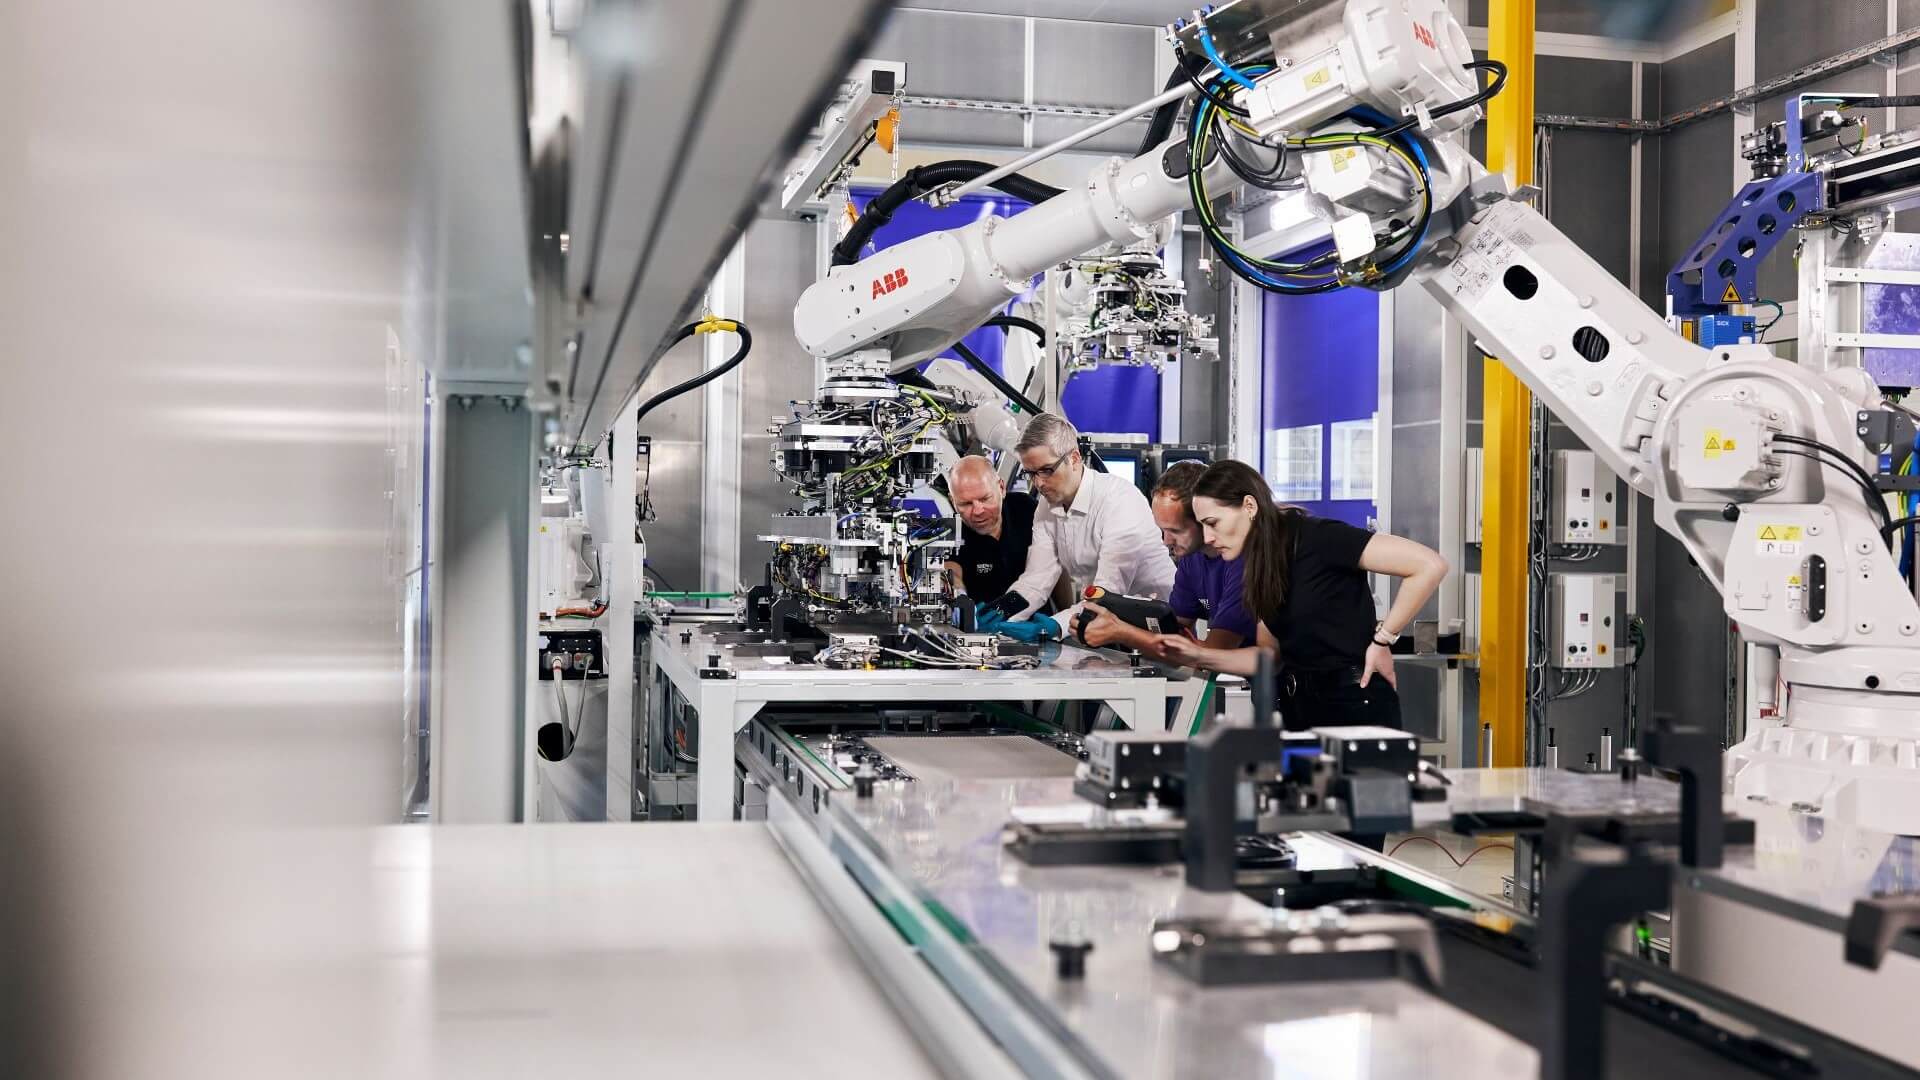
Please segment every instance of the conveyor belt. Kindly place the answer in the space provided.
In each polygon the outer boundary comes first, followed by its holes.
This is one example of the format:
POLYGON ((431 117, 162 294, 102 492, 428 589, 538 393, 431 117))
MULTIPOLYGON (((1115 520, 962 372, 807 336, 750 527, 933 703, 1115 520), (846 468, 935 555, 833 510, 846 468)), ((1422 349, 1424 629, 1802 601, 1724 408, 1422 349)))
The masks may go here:
POLYGON ((920 781, 1048 779, 1073 776, 1077 761, 1052 747, 1022 735, 931 735, 927 736, 867 736, 863 741, 920 781))

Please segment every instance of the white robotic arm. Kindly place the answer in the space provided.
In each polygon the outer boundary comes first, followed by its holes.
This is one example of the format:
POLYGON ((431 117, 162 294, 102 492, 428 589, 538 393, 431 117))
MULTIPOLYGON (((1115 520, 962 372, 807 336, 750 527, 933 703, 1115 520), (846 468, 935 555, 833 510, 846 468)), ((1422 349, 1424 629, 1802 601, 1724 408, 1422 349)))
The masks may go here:
MULTIPOLYGON (((1409 279, 1428 289, 1634 489, 1653 498, 1658 526, 1679 538, 1716 587, 1747 640, 1778 645, 1790 694, 1785 725, 1757 732, 1731 754, 1736 793, 1814 805, 1893 832, 1920 832, 1920 611, 1888 552, 1879 511, 1853 475, 1873 467, 1855 428, 1855 411, 1881 404, 1869 380, 1803 369, 1753 345, 1706 350, 1688 341, 1465 152, 1464 133, 1479 111, 1456 105, 1472 91, 1465 38, 1441 0, 1245 0, 1221 8, 1271 36, 1274 70, 1238 96, 1260 134, 1300 137, 1346 121, 1356 107, 1416 121, 1435 211, 1420 254, 1396 273, 1367 283, 1385 289, 1409 279)), ((818 356, 887 349, 894 371, 938 353, 979 324, 1047 266, 1107 243, 1149 239, 1167 214, 1191 207, 1185 147, 1176 143, 1131 161, 1109 160, 1080 186, 1010 219, 992 218, 909 242, 831 274, 805 293, 794 318, 800 342, 818 356)), ((1359 169, 1347 176, 1324 154, 1304 172, 1303 199, 1331 224, 1343 261, 1373 242, 1382 189, 1359 169)), ((1209 191, 1236 182, 1217 158, 1206 168, 1209 191)))
MULTIPOLYGON (((1032 278, 1058 262, 1114 242, 1165 241, 1168 215, 1191 205, 1185 174, 1184 144, 1179 141, 1130 162, 1113 157, 1091 171, 1084 183, 1013 217, 988 216, 954 230, 923 235, 852 264, 836 268, 804 292, 795 310, 795 331, 798 342, 813 355, 830 358, 876 347, 888 349, 896 373, 943 352, 1029 287, 1032 278)), ((1230 175, 1216 158, 1208 177, 1223 184, 1230 175)))

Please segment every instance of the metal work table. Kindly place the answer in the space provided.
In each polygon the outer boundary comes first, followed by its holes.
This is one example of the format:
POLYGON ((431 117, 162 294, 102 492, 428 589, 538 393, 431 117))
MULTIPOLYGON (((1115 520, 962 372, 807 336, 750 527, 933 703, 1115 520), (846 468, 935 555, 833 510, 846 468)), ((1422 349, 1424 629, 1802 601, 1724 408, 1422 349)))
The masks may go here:
MULTIPOLYGON (((1185 700, 1205 686, 1204 679, 1169 680, 1156 666, 1135 667, 1112 653, 1053 643, 1043 646, 1041 667, 1029 670, 841 670, 788 663, 784 658, 739 655, 713 637, 711 627, 677 621, 654 629, 649 646, 653 664, 696 709, 700 718, 698 757, 709 763, 730 762, 736 736, 765 705, 777 703, 845 703, 1067 701, 1104 701, 1128 725, 1164 726, 1164 704, 1170 694, 1185 700), (702 677, 708 656, 719 654, 725 677, 702 677)), ((733 802, 733 769, 724 766, 699 769, 697 802, 700 820, 728 820, 733 802)))
POLYGON ((1561 769, 1531 767, 1451 769, 1444 771, 1450 782, 1445 803, 1415 804, 1415 818, 1420 823, 1444 823, 1453 813, 1512 811, 1582 815, 1608 813, 1633 816, 1678 814, 1680 791, 1678 783, 1648 774, 1626 783, 1613 773, 1592 773, 1561 769))
MULTIPOLYGON (((1234 892, 1210 894, 1186 888, 1179 867, 1031 867, 1004 851, 1000 835, 1011 815, 1074 816, 1095 809, 1071 795, 1071 779, 887 784, 870 800, 836 797, 817 815, 805 814, 777 799, 769 822, 777 829, 817 829, 878 903, 894 912, 925 912, 946 929, 908 928, 925 957, 1027 1073, 1144 1077, 1206 1077, 1246 1075, 1516 1077, 1537 1075, 1534 1049, 1409 983, 1392 980, 1325 982, 1293 986, 1203 988, 1156 964, 1147 945, 1156 920, 1169 917, 1267 918, 1268 909, 1234 892), (1050 942, 1061 937, 1093 943, 1083 982, 1057 979, 1050 942)), ((1303 867, 1334 868, 1366 861, 1373 854, 1330 837, 1304 833, 1290 838, 1303 867)))

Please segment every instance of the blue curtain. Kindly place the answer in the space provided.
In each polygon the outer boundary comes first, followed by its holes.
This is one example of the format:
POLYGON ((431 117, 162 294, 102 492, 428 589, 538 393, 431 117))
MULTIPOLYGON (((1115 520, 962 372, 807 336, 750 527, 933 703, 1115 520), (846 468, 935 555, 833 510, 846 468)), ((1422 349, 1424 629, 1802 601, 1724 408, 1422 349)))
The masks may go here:
MULTIPOLYGON (((1322 466, 1319 498, 1291 500, 1311 512, 1364 527, 1377 510, 1374 500, 1336 500, 1331 497, 1332 424, 1372 417, 1378 408, 1379 294, 1366 289, 1351 288, 1310 296, 1264 295, 1261 469, 1269 459, 1268 441, 1276 429, 1321 425, 1322 466)), ((1321 253, 1328 245, 1321 245, 1288 255, 1296 261, 1321 253)))

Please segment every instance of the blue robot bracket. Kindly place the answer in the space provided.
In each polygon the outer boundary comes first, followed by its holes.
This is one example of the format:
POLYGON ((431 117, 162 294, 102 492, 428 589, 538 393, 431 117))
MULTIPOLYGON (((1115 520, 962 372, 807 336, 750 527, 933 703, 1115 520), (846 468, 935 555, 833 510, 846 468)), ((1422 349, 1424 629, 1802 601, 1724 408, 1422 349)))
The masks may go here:
POLYGON ((1687 319, 1727 314, 1729 304, 1754 304, 1758 298, 1757 271, 1763 259, 1791 234, 1793 226, 1810 214, 1824 208, 1824 178, 1817 173, 1789 172, 1777 177, 1747 183, 1667 276, 1667 289, 1674 315, 1687 319))
POLYGON ((1724 329, 1730 316, 1729 305, 1758 303, 1757 269, 1762 261, 1791 233, 1793 227, 1809 215, 1825 210, 1826 187, 1823 174, 1806 171, 1805 114, 1809 108, 1873 95, 1824 93, 1791 96, 1785 104, 1783 131, 1785 166, 1780 175, 1747 183, 1668 274, 1666 289, 1674 315, 1692 323, 1724 329))

